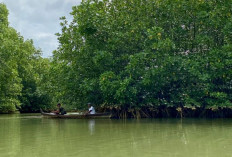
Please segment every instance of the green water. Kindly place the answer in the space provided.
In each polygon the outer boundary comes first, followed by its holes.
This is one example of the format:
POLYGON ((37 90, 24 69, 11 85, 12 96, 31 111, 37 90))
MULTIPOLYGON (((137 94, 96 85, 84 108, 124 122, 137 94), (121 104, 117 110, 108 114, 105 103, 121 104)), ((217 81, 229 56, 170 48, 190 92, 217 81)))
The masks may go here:
POLYGON ((87 120, 65 119, 49 119, 43 118, 38 114, 26 114, 24 115, 16 114, 14 115, 0 115, 0 157, 47 157, 51 156, 64 157, 151 157, 226 157, 232 156, 232 119, 162 119, 124 120, 87 120))

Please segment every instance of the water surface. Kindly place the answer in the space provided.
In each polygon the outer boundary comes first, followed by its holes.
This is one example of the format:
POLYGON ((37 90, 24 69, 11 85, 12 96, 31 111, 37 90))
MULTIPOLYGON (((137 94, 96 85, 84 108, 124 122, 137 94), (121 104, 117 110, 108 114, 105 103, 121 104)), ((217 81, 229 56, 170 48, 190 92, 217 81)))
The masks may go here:
POLYGON ((89 120, 67 119, 51 119, 43 118, 38 114, 15 114, 13 115, 0 115, 0 157, 47 157, 51 156, 66 157, 147 157, 219 157, 227 157, 232 156, 232 119, 153 119, 131 120, 112 120, 108 119, 102 120, 89 120))

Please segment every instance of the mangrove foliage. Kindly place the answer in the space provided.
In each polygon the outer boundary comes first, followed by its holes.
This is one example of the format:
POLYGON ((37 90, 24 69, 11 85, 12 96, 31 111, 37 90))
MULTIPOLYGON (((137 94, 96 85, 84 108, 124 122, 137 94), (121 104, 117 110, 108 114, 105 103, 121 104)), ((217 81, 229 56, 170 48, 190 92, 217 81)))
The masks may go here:
POLYGON ((64 103, 80 107, 88 102, 93 102, 97 107, 106 109, 113 110, 121 116, 129 115, 133 117, 152 117, 161 112, 166 112, 162 115, 169 115, 170 108, 182 115, 183 110, 189 109, 193 112, 196 110, 201 111, 206 109, 215 110, 222 108, 231 108, 232 92, 232 0, 214 0, 192 0, 188 1, 182 0, 105 0, 85 0, 78 6, 74 6, 72 11, 73 21, 69 24, 67 20, 63 16, 61 24, 62 28, 62 33, 58 34, 58 39, 60 44, 58 48, 54 53, 53 67, 58 73, 55 74, 57 78, 56 85, 59 89, 59 95, 64 103))
POLYGON ((4 110, 4 105, 10 106, 12 111, 17 103, 23 110, 37 108, 42 106, 49 109, 52 103, 60 102, 70 108, 85 109, 87 101, 93 103, 99 111, 112 111, 116 117, 183 117, 192 116, 231 117, 232 113, 232 6, 232 0, 127 0, 83 0, 79 6, 73 6, 72 14, 73 20, 68 22, 65 17, 61 17, 61 33, 57 33, 59 44, 58 48, 54 51, 51 61, 41 58, 38 51, 33 46, 32 41, 26 41, 13 29, 8 26, 7 17, 7 10, 1 5, 0 59, 0 86, 1 90, 0 99, 0 110, 4 110))
POLYGON ((44 82, 46 82, 45 77, 48 73, 48 69, 50 62, 48 59, 43 59, 41 56, 40 50, 37 50, 33 45, 33 40, 25 40, 16 30, 9 26, 8 17, 8 11, 5 5, 0 3, 0 113, 9 113, 13 112, 17 109, 23 112, 38 112, 40 107, 45 107, 49 108, 51 100, 44 89, 44 82))

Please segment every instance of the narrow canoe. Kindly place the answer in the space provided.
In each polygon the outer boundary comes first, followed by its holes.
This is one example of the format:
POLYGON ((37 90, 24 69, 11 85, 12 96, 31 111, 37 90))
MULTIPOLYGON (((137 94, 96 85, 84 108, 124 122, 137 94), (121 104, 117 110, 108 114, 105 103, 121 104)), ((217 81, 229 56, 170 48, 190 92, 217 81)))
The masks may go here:
POLYGON ((49 113, 43 112, 42 108, 41 110, 41 114, 45 117, 50 118, 62 118, 77 119, 104 119, 111 118, 111 114, 109 113, 104 113, 88 114, 87 115, 81 114, 67 114, 63 115, 59 114, 49 113))

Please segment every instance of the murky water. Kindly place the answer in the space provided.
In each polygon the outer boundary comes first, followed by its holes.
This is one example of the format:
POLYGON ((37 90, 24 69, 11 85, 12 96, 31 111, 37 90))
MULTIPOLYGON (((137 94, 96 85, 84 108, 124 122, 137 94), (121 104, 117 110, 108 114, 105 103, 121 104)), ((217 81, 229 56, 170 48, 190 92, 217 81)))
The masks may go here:
POLYGON ((123 120, 87 120, 65 119, 49 119, 43 118, 38 114, 26 114, 24 115, 16 114, 14 115, 0 115, 0 157, 47 157, 51 156, 66 157, 153 157, 223 157, 232 156, 232 119, 163 119, 123 120))

